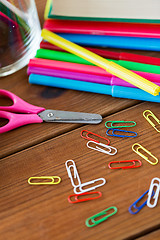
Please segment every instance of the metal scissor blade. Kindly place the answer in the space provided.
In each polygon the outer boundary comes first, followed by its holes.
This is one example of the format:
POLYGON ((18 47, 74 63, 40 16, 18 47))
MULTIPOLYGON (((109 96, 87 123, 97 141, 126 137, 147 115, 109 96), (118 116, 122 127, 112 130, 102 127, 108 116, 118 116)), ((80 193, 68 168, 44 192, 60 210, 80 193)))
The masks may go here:
POLYGON ((98 114, 85 113, 79 112, 60 111, 58 111, 60 110, 45 110, 37 114, 43 121, 48 122, 53 122, 70 123, 80 123, 95 124, 99 124, 102 120, 102 116, 98 114))

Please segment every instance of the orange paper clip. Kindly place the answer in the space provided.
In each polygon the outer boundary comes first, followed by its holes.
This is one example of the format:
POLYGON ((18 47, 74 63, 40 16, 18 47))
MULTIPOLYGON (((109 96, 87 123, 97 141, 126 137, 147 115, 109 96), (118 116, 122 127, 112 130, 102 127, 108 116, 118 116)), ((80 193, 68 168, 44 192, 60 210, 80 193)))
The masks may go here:
POLYGON ((123 161, 113 161, 108 164, 108 167, 111 169, 123 169, 136 168, 140 167, 142 164, 143 163, 139 160, 125 160, 123 161), (128 162, 133 164, 129 166, 112 167, 111 168, 111 164, 118 163, 129 163, 128 162), (140 164, 136 166, 135 164, 136 164, 136 162, 137 162, 140 164))
POLYGON ((81 133, 81 137, 85 139, 89 140, 99 143, 101 142, 97 140, 88 136, 89 134, 100 138, 101 139, 103 139, 107 141, 107 146, 110 142, 109 139, 106 138, 94 133, 87 130, 82 130, 81 133), (86 134, 84 137, 83 133, 86 132, 86 134))
POLYGON ((86 192, 79 194, 75 194, 68 196, 68 199, 69 203, 76 203, 92 200, 97 199, 101 197, 102 195, 102 193, 98 191, 94 192, 86 192), (85 198, 79 199, 79 196, 89 195, 93 195, 94 194, 98 194, 98 196, 85 198), (72 201, 71 198, 73 198, 74 196, 75 201, 72 201))

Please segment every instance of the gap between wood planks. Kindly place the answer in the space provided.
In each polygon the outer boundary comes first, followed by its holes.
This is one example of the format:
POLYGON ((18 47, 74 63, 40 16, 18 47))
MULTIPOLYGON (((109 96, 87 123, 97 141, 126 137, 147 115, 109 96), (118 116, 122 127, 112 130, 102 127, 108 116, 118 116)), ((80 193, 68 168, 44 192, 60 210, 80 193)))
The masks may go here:
MULTIPOLYGON (((28 144, 25 148, 20 148, 19 150, 15 151, 11 151, 10 153, 2 155, 2 157, 0 157, 0 160, 6 157, 11 156, 22 151, 32 147, 36 146, 49 140, 53 138, 55 138, 61 136, 62 136, 67 133, 82 127, 87 125, 89 124, 76 124, 74 125, 73 125, 68 129, 67 130, 62 132, 63 133, 59 132, 60 133, 56 134, 53 136, 46 138, 42 139, 38 141, 32 145, 28 144)), ((144 104, 144 102, 140 102, 136 104, 134 104, 126 108, 122 108, 120 111, 116 111, 110 115, 108 114, 104 114, 102 115, 103 119, 110 116, 115 116, 113 115, 121 112, 122 112, 122 111, 131 109, 133 107, 137 106, 141 104, 144 104)))
MULTIPOLYGON (((160 228, 160 224, 157 225, 153 227, 143 231, 135 235, 128 237, 130 238, 123 239, 126 240, 134 240, 136 239, 139 240, 137 239, 141 240, 142 238, 142 240, 147 238, 148 235, 148 238, 150 234, 155 233, 157 232, 157 234, 160 228)), ((150 238, 147 240, 151 239, 155 240, 159 240, 160 236, 157 238, 152 238, 152 235, 151 238, 150 238)))

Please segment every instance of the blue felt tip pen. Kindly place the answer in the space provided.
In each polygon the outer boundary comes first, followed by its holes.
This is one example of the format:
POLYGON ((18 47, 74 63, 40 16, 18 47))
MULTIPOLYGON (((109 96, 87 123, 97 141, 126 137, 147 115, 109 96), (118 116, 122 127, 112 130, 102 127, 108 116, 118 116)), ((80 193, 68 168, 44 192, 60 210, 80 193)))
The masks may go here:
POLYGON ((124 98, 154 102, 160 102, 160 96, 154 96, 140 89, 136 88, 117 86, 113 86, 102 84, 87 82, 69 79, 56 77, 41 75, 35 74, 31 74, 29 77, 29 83, 34 84, 49 86, 54 87, 69 89, 83 91, 96 93, 110 95, 113 97, 124 98))
POLYGON ((132 49, 139 50, 156 51, 160 51, 160 38, 150 38, 132 37, 112 36, 97 35, 77 34, 62 33, 58 33, 58 35, 70 41, 80 45, 89 46, 97 46, 113 48, 132 49))

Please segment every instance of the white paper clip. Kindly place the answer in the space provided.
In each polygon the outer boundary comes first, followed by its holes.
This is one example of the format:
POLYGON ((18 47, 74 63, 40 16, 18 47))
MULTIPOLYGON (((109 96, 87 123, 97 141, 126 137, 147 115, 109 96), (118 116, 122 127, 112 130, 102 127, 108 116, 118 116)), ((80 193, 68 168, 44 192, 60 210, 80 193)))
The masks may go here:
POLYGON ((153 178, 151 182, 148 194, 147 205, 149 208, 154 208, 157 204, 159 196, 160 188, 160 179, 158 178, 153 178), (153 201, 154 198, 154 202, 152 204, 151 201, 153 201), (154 182, 157 181, 158 181, 158 183, 154 182), (156 190, 153 189, 156 188, 156 190), (154 190, 154 195, 153 193, 154 190))
POLYGON ((65 163, 68 175, 71 181, 71 183, 74 188, 80 186, 81 185, 81 181, 79 175, 74 161, 72 160, 67 160, 66 163, 65 163), (79 184, 75 184, 75 181, 74 183, 73 177, 71 172, 71 168, 73 168, 74 175, 74 179, 77 179, 78 183, 79 184), (70 162, 73 163, 68 166, 69 161, 70 162))
POLYGON ((107 181, 103 178, 99 178, 85 183, 83 183, 79 186, 76 186, 74 189, 75 194, 78 194, 91 191, 101 186, 103 186, 106 182, 107 181), (88 187, 90 188, 83 189, 83 187, 87 186, 96 182, 99 182, 97 181, 101 181, 103 182, 99 184, 92 187, 88 187), (77 188, 79 188, 79 191, 77 191, 77 188))
POLYGON ((117 153, 117 149, 111 146, 101 143, 97 143, 93 141, 88 141, 87 143, 87 147, 94 150, 107 154, 111 155, 115 155, 117 153), (101 146, 105 148, 105 149, 97 147, 100 146, 101 146), (95 147, 90 146, 90 144, 95 145, 95 147), (106 149, 108 150, 105 150, 106 149))

